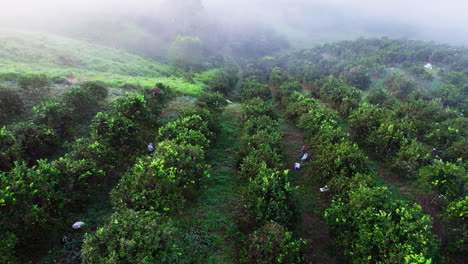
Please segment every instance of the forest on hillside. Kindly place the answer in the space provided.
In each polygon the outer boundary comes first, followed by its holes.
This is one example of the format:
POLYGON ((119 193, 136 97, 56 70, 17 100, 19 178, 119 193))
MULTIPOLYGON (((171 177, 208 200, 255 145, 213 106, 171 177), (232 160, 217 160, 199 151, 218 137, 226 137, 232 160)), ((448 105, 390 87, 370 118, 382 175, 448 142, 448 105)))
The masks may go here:
POLYGON ((404 38, 374 37, 323 43, 300 49, 282 30, 263 24, 247 24, 232 29, 199 15, 203 7, 200 1, 190 1, 191 5, 169 6, 161 16, 128 17, 114 24, 112 19, 93 20, 94 29, 87 24, 53 30, 55 34, 0 29, 0 263, 285 263, 394 263, 457 264, 466 262, 468 250, 467 142, 468 120, 468 48, 404 38))

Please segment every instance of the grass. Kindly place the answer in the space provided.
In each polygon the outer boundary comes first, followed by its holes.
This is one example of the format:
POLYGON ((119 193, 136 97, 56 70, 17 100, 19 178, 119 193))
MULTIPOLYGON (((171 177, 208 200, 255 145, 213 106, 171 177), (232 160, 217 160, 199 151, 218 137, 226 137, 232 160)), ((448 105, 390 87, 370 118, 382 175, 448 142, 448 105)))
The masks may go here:
POLYGON ((235 205, 238 199, 237 188, 237 174, 235 170, 238 147, 237 138, 239 128, 237 122, 237 116, 240 111, 240 105, 235 104, 227 107, 222 118, 222 131, 217 140, 208 154, 207 157, 212 167, 209 172, 211 176, 207 181, 207 188, 198 199, 195 206, 191 210, 184 218, 179 220, 182 229, 186 230, 187 233, 205 234, 205 237, 209 238, 208 246, 203 253, 207 254, 205 263, 236 263, 236 256, 237 254, 236 245, 241 235, 237 228, 235 210, 235 205))
POLYGON ((43 73, 52 79, 76 79, 80 81, 99 80, 116 87, 123 87, 127 85, 147 87, 151 87, 160 82, 184 94, 195 95, 207 87, 200 81, 189 82, 179 77, 169 76, 171 72, 170 66, 119 50, 82 41, 47 34, 4 30, 0 30, 0 78, 4 81, 11 80, 18 76, 29 73, 43 73))

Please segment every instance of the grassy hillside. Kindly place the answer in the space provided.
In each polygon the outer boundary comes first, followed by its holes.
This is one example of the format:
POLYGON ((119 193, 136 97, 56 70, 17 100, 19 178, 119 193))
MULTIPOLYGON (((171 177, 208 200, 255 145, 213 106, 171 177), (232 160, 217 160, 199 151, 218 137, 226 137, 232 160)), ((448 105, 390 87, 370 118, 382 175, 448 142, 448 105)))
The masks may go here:
POLYGON ((17 76, 27 73, 44 73, 51 77, 67 79, 88 80, 100 80, 115 86, 120 87, 126 84, 141 86, 152 86, 157 82, 161 82, 175 89, 187 94, 196 94, 204 88, 203 84, 197 82, 190 84, 181 79, 174 77, 169 77, 170 70, 169 66, 122 51, 81 41, 46 34, 14 31, 0 30, 0 80, 14 80, 17 76))

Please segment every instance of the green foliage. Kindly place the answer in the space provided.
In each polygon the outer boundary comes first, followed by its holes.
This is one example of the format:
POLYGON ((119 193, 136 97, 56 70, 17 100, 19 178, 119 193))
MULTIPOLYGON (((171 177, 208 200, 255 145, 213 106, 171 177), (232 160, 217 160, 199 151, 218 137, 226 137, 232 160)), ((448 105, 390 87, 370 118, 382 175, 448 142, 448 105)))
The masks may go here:
POLYGON ((47 158, 51 156, 57 152, 60 146, 60 138, 58 134, 53 130, 49 128, 42 126, 38 126, 31 124, 23 123, 13 128, 13 133, 19 150, 22 154, 22 156, 28 159, 33 162, 38 159, 47 158))
POLYGON ((60 223, 62 217, 68 204, 68 199, 60 188, 61 172, 43 160, 39 160, 38 165, 30 168, 24 163, 16 163, 10 173, 0 173, 0 198, 1 204, 0 209, 1 225, 3 230, 7 230, 13 233, 19 238, 22 245, 28 241, 33 241, 44 237, 47 232, 60 223))
POLYGON ((363 67, 356 67, 346 71, 341 72, 340 78, 344 79, 347 84, 353 87, 355 87, 361 90, 366 90, 370 87, 371 83, 371 79, 367 69, 363 67))
POLYGON ((280 87, 283 83, 287 81, 287 75, 283 73, 281 69, 277 67, 274 67, 270 72, 268 75, 268 83, 273 86, 276 87, 280 87))
POLYGON ((383 105, 388 99, 390 95, 389 94, 386 90, 379 88, 375 88, 370 90, 369 91, 365 97, 365 101, 373 105, 383 105))
POLYGON ((17 81, 19 86, 22 88, 31 92, 35 92, 48 86, 50 86, 50 81, 46 75, 44 74, 26 74, 18 77, 17 81))
POLYGON ((384 120, 376 130, 372 131, 368 137, 366 142, 377 155, 380 159, 386 160, 397 154, 401 147, 408 138, 412 138, 411 128, 409 123, 404 120, 394 121, 388 120, 384 120))
POLYGON ((433 157, 431 157, 431 152, 429 148, 421 143, 413 139, 408 142, 405 141, 398 152, 393 159, 390 165, 399 172, 407 175, 414 178, 419 169, 425 166, 430 165, 433 160, 433 157))
POLYGON ((92 128, 91 137, 95 140, 111 149, 117 156, 118 160, 127 160, 137 151, 135 147, 142 144, 141 128, 133 121, 122 116, 113 116, 109 114, 99 112, 94 118, 92 122, 92 128))
POLYGON ((82 250, 83 263, 121 264, 140 263, 173 263, 177 262, 177 248, 174 242, 174 234, 176 230, 171 221, 152 212, 137 212, 130 210, 126 210, 114 213, 106 224, 95 232, 86 234, 82 250))
POLYGON ((446 212, 442 215, 442 219, 448 228, 448 247, 449 251, 453 254, 463 254, 467 252, 468 248, 468 196, 465 196, 453 201, 447 205, 446 212))
POLYGON ((266 101, 262 100, 260 97, 256 97, 242 104, 242 114, 240 119, 242 123, 255 116, 260 116, 264 115, 269 117, 273 119, 273 120, 277 120, 278 116, 275 109, 273 105, 270 101, 266 101))
POLYGON ((0 125, 4 125, 7 120, 15 117, 22 114, 24 111, 24 106, 22 101, 17 92, 14 91, 9 89, 4 89, 0 87, 0 125))
POLYGON ((116 152, 109 146, 109 142, 107 140, 103 140, 92 138, 79 138, 72 143, 68 145, 69 152, 64 156, 73 160, 86 160, 88 159, 96 163, 98 167, 105 169, 107 171, 112 170, 115 166, 117 162, 116 152))
POLYGON ((210 112, 214 114, 220 114, 224 108, 227 104, 226 100, 221 93, 215 92, 213 93, 203 93, 199 96, 195 102, 196 105, 201 108, 206 109, 210 112))
MULTIPOLYGON (((15 252, 15 248, 18 242, 18 239, 15 234, 10 232, 5 232, 2 228, 2 232, 0 234, 0 263, 18 264, 21 263, 14 254, 15 252)), ((0 203, 0 206, 4 204, 0 203)))
POLYGON ((306 242, 301 239, 294 240, 291 232, 289 232, 281 225, 275 222, 271 222, 266 224, 248 236, 248 247, 244 255, 243 263, 247 263, 268 264, 272 263, 291 264, 306 263, 304 248, 306 242))
POLYGON ((390 94, 395 96, 399 99, 403 101, 407 101, 407 99, 408 95, 416 89, 416 83, 412 80, 406 78, 403 74, 398 73, 394 73, 390 75, 384 80, 384 86, 385 84, 387 90, 390 94))
POLYGON ((245 79, 243 80, 241 84, 241 90, 242 99, 243 101, 247 101, 257 97, 261 98, 265 100, 270 99, 271 95, 269 87, 265 85, 260 83, 258 77, 254 76, 252 76, 245 79))
POLYGON ((431 233, 431 221, 429 216, 423 214, 420 205, 407 206, 403 201, 394 199, 387 187, 360 187, 357 189, 349 192, 349 202, 345 203, 341 200, 333 201, 332 206, 326 210, 325 219, 331 230, 345 250, 345 254, 351 257, 353 263, 403 263, 408 256, 418 254, 429 260, 436 262, 437 256, 435 239, 431 233))
POLYGON ((461 197, 466 194, 466 185, 468 178, 465 167, 461 164, 450 163, 450 162, 435 161, 434 164, 421 168, 418 173, 419 183, 430 188, 434 190, 438 193, 446 196, 452 199, 456 198, 461 197))
POLYGON ((335 145, 326 143, 320 146, 315 154, 315 159, 312 161, 316 167, 317 175, 321 180, 326 182, 336 177, 350 177, 356 173, 366 173, 368 170, 365 163, 366 157, 356 144, 348 141, 342 141, 335 145))
POLYGON ((187 191, 198 190, 205 178, 209 177, 207 171, 209 167, 205 162, 205 154, 201 146, 195 145, 181 145, 174 142, 166 140, 159 143, 155 151, 154 155, 163 161, 164 167, 166 170, 175 169, 174 174, 180 187, 187 191))
POLYGON ((202 53, 202 43, 198 37, 182 36, 179 35, 174 41, 171 45, 168 51, 168 58, 172 65, 177 68, 183 71, 187 72, 197 66, 201 57, 202 53))
POLYGON ((182 209, 185 202, 180 185, 180 180, 184 180, 177 177, 177 168, 172 167, 166 168, 163 159, 156 157, 146 157, 138 160, 136 164, 127 173, 123 175, 115 189, 111 193, 111 199, 114 207, 121 210, 127 208, 139 211, 154 211, 162 214, 168 212, 176 212, 182 209))
POLYGON ((37 107, 34 107, 33 112, 34 110, 33 122, 37 125, 42 125, 54 130, 57 134, 66 136, 70 135, 73 121, 72 109, 66 105, 62 103, 54 102, 46 102, 37 107))
POLYGON ((283 81, 285 82, 281 82, 281 84, 278 89, 276 96, 276 99, 280 101, 283 105, 288 105, 288 101, 290 96, 295 92, 299 92, 302 91, 302 85, 297 81, 283 81))
POLYGON ((343 116, 348 116, 352 109, 357 108, 360 102, 361 98, 361 91, 351 86, 347 86, 343 81, 330 76, 327 81, 323 86, 320 91, 321 98, 326 102, 330 104, 331 107, 335 109, 343 116))
POLYGON ((391 110, 374 105, 365 103, 363 103, 356 109, 351 113, 348 119, 349 123, 349 128, 352 139, 357 142, 362 146, 366 146, 366 142, 369 135, 378 129, 382 123, 386 120, 393 120, 396 116, 395 112, 391 111, 391 110))
POLYGON ((175 97, 174 91, 166 85, 161 83, 157 83, 153 88, 143 88, 140 93, 143 94, 147 104, 150 113, 154 115, 158 115, 167 104, 171 100, 175 97))
POLYGON ((87 83, 83 83, 80 87, 76 87, 72 88, 65 93, 63 97, 63 101, 67 106, 72 108, 75 119, 81 119, 90 117, 96 113, 99 106, 102 101, 106 98, 107 94, 107 90, 106 86, 102 83, 98 82, 89 82, 87 83))
POLYGON ((224 94, 230 93, 238 81, 239 80, 238 75, 238 69, 234 67, 226 67, 220 69, 216 72, 212 78, 207 81, 208 86, 210 87, 212 91, 217 92, 224 94))
POLYGON ((58 170, 59 170, 61 175, 60 180, 60 187, 64 196, 77 208, 87 203, 90 199, 93 192, 103 180, 105 176, 104 171, 98 167, 95 161, 89 158, 87 159, 76 160, 66 157, 62 157, 59 159, 54 161, 51 165, 58 170))
POLYGON ((16 139, 13 133, 7 127, 3 126, 0 130, 0 171, 8 171, 13 165, 14 161, 19 160, 21 154, 21 150, 17 144, 16 139))
POLYGON ((295 189, 289 183, 287 179, 287 171, 281 172, 275 169, 261 169, 255 178, 251 179, 242 191, 242 204, 244 213, 241 217, 241 221, 256 227, 262 226, 270 221, 274 221, 286 226, 290 226, 294 223, 295 210, 292 198, 292 193, 295 189))
POLYGON ((192 115, 179 118, 174 121, 168 123, 164 126, 159 129, 159 139, 167 139, 174 140, 180 144, 200 145, 205 148, 209 146, 210 142, 209 138, 213 136, 212 132, 208 128, 208 123, 202 119, 199 115, 192 115))
POLYGON ((317 100, 313 98, 309 98, 298 92, 293 92, 290 96, 288 100, 289 101, 287 105, 286 106, 285 113, 287 118, 292 120, 295 121, 304 114, 308 113, 310 111, 314 110, 318 108, 318 100, 317 100))

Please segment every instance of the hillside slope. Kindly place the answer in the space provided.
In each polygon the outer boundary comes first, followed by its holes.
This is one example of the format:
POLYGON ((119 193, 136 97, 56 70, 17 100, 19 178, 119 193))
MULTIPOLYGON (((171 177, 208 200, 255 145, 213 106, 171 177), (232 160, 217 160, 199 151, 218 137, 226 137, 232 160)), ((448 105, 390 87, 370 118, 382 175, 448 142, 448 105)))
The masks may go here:
POLYGON ((157 82, 161 82, 185 93, 196 94, 205 86, 196 82, 191 84, 182 79, 175 77, 169 77, 170 67, 159 62, 119 50, 86 42, 49 34, 4 30, 0 30, 0 80, 14 80, 17 76, 28 73, 44 73, 50 77, 84 80, 101 80, 111 85, 120 87, 127 84, 139 86, 151 86, 157 82))

